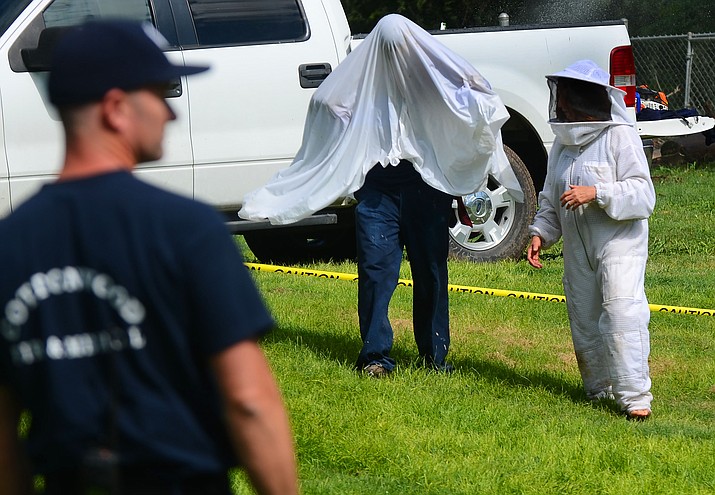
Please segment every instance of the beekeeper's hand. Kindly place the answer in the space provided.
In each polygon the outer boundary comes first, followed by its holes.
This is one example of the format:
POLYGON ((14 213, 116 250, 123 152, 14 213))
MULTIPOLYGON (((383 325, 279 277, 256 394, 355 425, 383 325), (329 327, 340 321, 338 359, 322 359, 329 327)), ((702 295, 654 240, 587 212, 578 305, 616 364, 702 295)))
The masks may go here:
POLYGON ((539 259, 539 254, 541 249, 542 243, 542 239, 538 236, 533 236, 530 244, 527 251, 527 260, 531 266, 532 266, 540 270, 543 266, 539 259))
POLYGON ((560 200, 563 207, 573 210, 581 206, 596 200, 596 186, 588 186, 570 185, 568 190, 561 195, 560 200))

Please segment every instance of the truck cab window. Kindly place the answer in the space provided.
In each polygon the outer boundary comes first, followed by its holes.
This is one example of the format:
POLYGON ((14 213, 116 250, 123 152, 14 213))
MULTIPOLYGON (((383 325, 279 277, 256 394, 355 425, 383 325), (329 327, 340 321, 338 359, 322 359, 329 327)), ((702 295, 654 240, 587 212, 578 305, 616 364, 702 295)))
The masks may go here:
MULTIPOLYGON (((15 72, 43 72, 49 69, 50 60, 52 49, 57 40, 67 28, 90 20, 112 18, 119 18, 142 22, 152 22, 152 12, 148 0, 124 0, 120 2, 115 0, 55 0, 45 8, 40 16, 35 16, 14 43, 8 55, 11 69, 15 72)), ((4 17, 6 10, 0 10, 4 17)))
POLYGON ((297 0, 275 0, 268 2, 264 0, 246 0, 236 1, 214 0, 188 0, 194 21, 199 44, 204 46, 209 45, 224 45, 253 44, 305 40, 308 36, 308 27, 301 7, 297 0))
POLYGON ((55 0, 43 13, 45 27, 58 27, 76 25, 93 19, 108 18, 123 18, 138 21, 152 22, 152 18, 148 0, 123 0, 119 3, 115 0, 55 0))
POLYGON ((25 0, 20 2, 0 2, 0 33, 4 33, 17 17, 29 4, 32 0, 25 0))

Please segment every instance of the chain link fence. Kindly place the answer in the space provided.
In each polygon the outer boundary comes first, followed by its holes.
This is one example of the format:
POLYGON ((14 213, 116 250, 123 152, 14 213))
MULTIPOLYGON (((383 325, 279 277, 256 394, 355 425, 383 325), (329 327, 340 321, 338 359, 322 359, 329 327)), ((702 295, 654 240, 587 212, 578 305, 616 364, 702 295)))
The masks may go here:
POLYGON ((687 35, 677 35, 638 37, 631 38, 636 67, 637 85, 646 85, 651 89, 664 92, 667 96, 670 109, 694 108, 702 115, 709 115, 715 117, 715 33, 694 34, 689 32, 687 35))

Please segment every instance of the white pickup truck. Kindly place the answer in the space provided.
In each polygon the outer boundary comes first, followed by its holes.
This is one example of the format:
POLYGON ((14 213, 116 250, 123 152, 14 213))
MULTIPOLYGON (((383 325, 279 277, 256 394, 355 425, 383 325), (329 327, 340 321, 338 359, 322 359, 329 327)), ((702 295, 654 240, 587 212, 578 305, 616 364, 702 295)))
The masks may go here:
MULTIPOLYGON (((148 181, 210 203, 226 213, 232 231, 243 234, 257 258, 290 263, 311 258, 344 258, 354 254, 353 216, 350 199, 295 225, 278 229, 262 223, 240 222, 235 214, 245 193, 267 182, 276 171, 289 165, 300 145, 307 106, 315 87, 342 61, 354 43, 340 0, 3 0, 0 8, 0 216, 7 214, 43 183, 55 177, 61 162, 63 142, 57 115, 45 97, 48 56, 54 41, 63 28, 92 18, 121 17, 154 23, 170 44, 167 54, 175 63, 212 66, 209 73, 178 81, 168 98, 179 119, 168 126, 163 160, 138 166, 138 173, 148 181)), ((509 158, 526 194, 526 201, 518 204, 492 179, 486 189, 456 201, 452 235, 452 253, 479 261, 521 256, 526 240, 526 228, 535 211, 536 195, 544 180, 547 153, 554 139, 547 121, 548 93, 544 75, 559 70, 578 59, 590 58, 611 72, 613 84, 627 90, 629 105, 634 105, 635 73, 628 32, 622 21, 595 25, 563 26, 521 26, 436 31, 439 40, 474 64, 490 82, 512 114, 502 131, 509 158)))

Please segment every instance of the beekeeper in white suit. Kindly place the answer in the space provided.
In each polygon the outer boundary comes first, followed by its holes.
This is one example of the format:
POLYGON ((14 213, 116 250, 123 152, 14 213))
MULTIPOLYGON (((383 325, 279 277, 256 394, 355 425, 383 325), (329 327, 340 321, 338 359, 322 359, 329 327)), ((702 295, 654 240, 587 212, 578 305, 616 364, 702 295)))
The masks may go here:
POLYGON ((593 400, 613 397, 629 419, 643 420, 651 415, 651 382, 649 374, 649 309, 644 289, 644 278, 648 249, 648 219, 654 208, 655 194, 641 140, 626 110, 623 91, 609 85, 609 75, 592 61, 582 60, 546 78, 551 89, 550 120, 556 139, 549 156, 547 175, 543 191, 539 194, 539 209, 530 230, 532 240, 527 253, 529 264, 540 269, 539 253, 563 237, 564 273, 563 281, 575 353, 587 396, 593 400))
POLYGON ((473 66, 438 42, 434 37, 401 15, 391 14, 381 19, 373 30, 318 88, 310 102, 302 145, 292 165, 276 175, 267 185, 247 195, 239 215, 250 220, 268 219, 275 224, 293 223, 352 193, 359 200, 356 209, 359 284, 358 310, 363 347, 355 365, 373 377, 387 376, 396 365, 390 353, 394 336, 388 318, 388 304, 398 281, 403 245, 407 250, 414 282, 413 323, 415 337, 422 362, 433 370, 450 371, 445 359, 449 345, 447 259, 449 238, 448 229, 453 197, 478 191, 491 173, 518 199, 524 197, 502 148, 500 129, 509 116, 503 103, 473 66))

